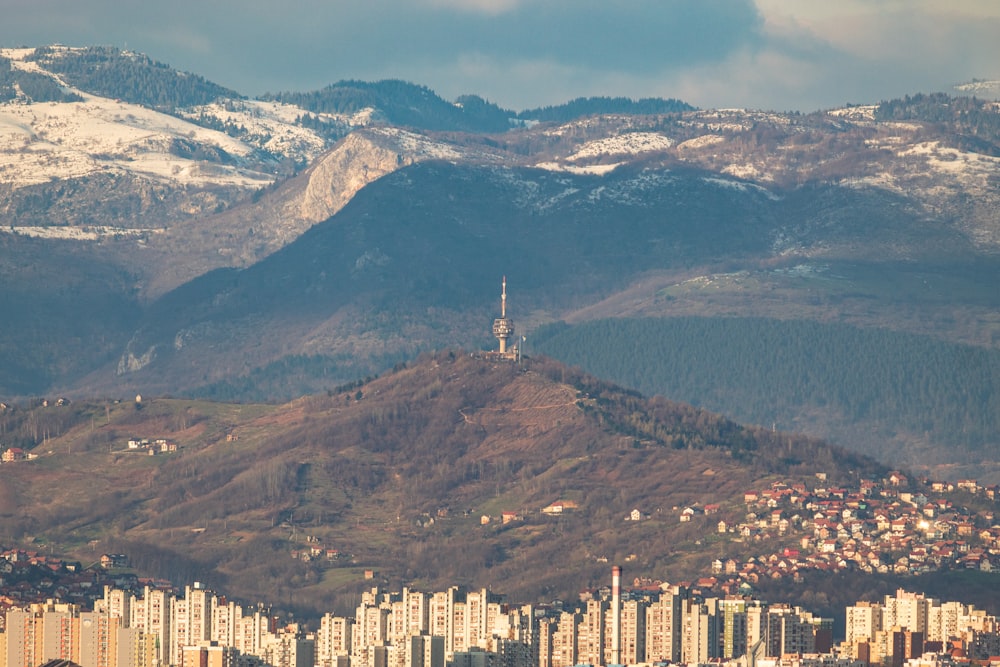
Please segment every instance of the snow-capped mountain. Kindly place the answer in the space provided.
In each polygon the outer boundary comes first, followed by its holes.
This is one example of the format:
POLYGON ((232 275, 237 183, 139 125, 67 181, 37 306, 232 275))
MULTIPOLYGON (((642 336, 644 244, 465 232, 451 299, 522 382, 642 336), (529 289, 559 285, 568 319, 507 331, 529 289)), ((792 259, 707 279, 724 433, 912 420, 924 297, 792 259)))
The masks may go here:
MULTIPOLYGON (((876 106, 857 106, 804 116, 732 109, 639 116, 624 114, 591 116, 557 124, 524 123, 524 127, 500 135, 445 134, 392 126, 381 109, 354 104, 347 113, 308 109, 272 99, 252 100, 131 53, 108 49, 49 47, 0 50, 0 144, 0 210, 8 220, 3 229, 29 235, 78 239, 131 236, 146 242, 165 231, 184 231, 282 184, 289 185, 279 205, 281 223, 255 213, 239 214, 237 226, 254 229, 253 251, 223 243, 210 251, 236 265, 246 265, 292 239, 310 226, 336 213, 362 187, 396 169, 427 160, 534 167, 580 174, 603 174, 632 163, 649 168, 695 167, 777 191, 819 180, 849 187, 875 187, 900 194, 947 215, 977 244, 992 248, 1000 242, 1000 224, 969 209, 996 204, 992 177, 998 166, 995 134, 983 134, 982 127, 933 126, 911 110, 908 117, 893 118, 876 106), (125 79, 139 71, 157 85, 123 87, 110 73, 102 78, 94 73, 108 70, 125 79), (304 169, 307 176, 288 179, 304 169)), ((997 117, 997 103, 981 103, 976 112, 981 117, 997 117)), ((420 99, 433 98, 428 91, 418 89, 420 99)), ((212 222, 225 228, 230 216, 212 222)))
MULTIPOLYGON (((285 104, 220 96, 207 103, 187 106, 153 105, 109 97, 75 85, 71 76, 46 69, 47 64, 77 57, 82 59, 86 49, 50 48, 41 57, 37 49, 0 49, 0 69, 6 68, 6 95, 0 109, 0 171, 4 201, 2 210, 19 233, 92 239, 101 230, 116 234, 158 230, 180 220, 223 209, 290 174, 297 165, 309 164, 327 149, 338 132, 343 134, 370 121, 368 113, 323 117, 325 135, 296 122, 306 112, 285 104), (41 82, 50 82, 60 94, 48 94, 52 87, 42 87, 43 95, 31 95, 41 82), (77 204, 82 197, 88 206, 84 212, 77 204), (82 226, 91 232, 81 237, 82 226), (136 202, 135 191, 143 193, 136 202)), ((116 59, 129 63, 136 55, 117 52, 116 59)), ((166 70, 166 75, 179 78, 182 74, 166 70)))

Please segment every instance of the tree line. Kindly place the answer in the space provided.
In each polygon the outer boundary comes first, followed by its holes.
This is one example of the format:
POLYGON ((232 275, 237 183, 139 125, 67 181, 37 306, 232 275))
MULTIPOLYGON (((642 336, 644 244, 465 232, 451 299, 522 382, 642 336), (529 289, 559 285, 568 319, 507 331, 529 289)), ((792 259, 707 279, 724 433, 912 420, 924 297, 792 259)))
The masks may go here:
POLYGON ((677 99, 645 98, 636 100, 625 97, 581 97, 559 105, 543 107, 521 111, 518 115, 519 119, 546 122, 567 122, 580 117, 605 114, 648 115, 674 114, 686 111, 692 111, 696 108, 677 99))
POLYGON ((993 443, 1000 428, 1000 351, 948 343, 922 336, 881 329, 860 329, 844 325, 751 318, 709 318, 685 317, 664 319, 608 319, 574 326, 554 325, 541 329, 533 337, 533 349, 650 394, 657 394, 727 413, 747 422, 770 424, 812 407, 841 414, 850 422, 871 421, 890 428, 928 434, 935 440, 978 450, 993 443))
POLYGON ((238 93, 213 83, 198 75, 180 72, 147 56, 110 47, 97 46, 74 50, 58 51, 49 47, 39 47, 27 58, 42 64, 48 70, 61 76, 74 87, 102 96, 171 112, 176 108, 209 104, 221 98, 241 98, 238 93))
POLYGON ((960 148, 1000 156, 1000 114, 994 104, 972 97, 953 97, 943 93, 919 94, 881 102, 875 110, 875 119, 882 121, 919 121, 937 124, 952 128, 960 140, 960 148))
POLYGON ((431 130, 489 132, 503 132, 510 128, 510 119, 515 118, 515 113, 474 95, 462 96, 454 104, 443 99, 427 87, 399 80, 385 80, 374 82, 350 80, 336 83, 317 91, 276 93, 265 95, 262 99, 277 101, 298 106, 313 113, 352 114, 368 108, 378 109, 388 121, 398 125, 418 127, 431 130))
POLYGON ((27 98, 34 102, 71 102, 82 101, 82 97, 77 94, 65 90, 52 78, 40 73, 15 70, 10 59, 0 57, 0 103, 12 101, 17 98, 19 92, 27 98))

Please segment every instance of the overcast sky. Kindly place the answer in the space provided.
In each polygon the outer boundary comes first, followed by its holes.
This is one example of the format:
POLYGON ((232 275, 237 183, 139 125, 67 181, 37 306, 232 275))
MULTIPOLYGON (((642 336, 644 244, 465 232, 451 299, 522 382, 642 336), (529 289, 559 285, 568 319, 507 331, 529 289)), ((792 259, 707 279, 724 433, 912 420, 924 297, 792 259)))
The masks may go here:
POLYGON ((855 103, 877 102, 911 93, 940 91, 974 78, 1000 80, 1000 0, 137 0, 0 0, 0 45, 112 45, 140 51, 160 61, 253 96, 269 91, 314 90, 343 79, 403 79, 430 87, 448 100, 470 92, 515 110, 560 103, 579 96, 674 97, 703 108, 726 107, 811 111, 855 103))

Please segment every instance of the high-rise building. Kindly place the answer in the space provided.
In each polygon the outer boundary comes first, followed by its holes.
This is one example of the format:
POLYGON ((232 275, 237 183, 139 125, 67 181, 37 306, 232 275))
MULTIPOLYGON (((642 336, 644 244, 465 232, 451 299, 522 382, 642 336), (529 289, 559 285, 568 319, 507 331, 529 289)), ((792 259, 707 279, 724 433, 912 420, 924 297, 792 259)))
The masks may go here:
POLYGON ((337 667, 337 658, 349 656, 351 652, 351 633, 353 624, 353 620, 343 617, 337 617, 328 613, 322 617, 316 639, 317 652, 316 661, 317 667, 337 667))
POLYGON ((626 600, 622 605, 620 615, 621 622, 619 660, 618 664, 625 664, 630 665, 646 662, 646 631, 645 627, 646 615, 646 602, 638 600, 626 600))
POLYGON ((717 600, 713 599, 702 601, 688 599, 683 602, 683 617, 681 629, 681 661, 688 663, 702 663, 719 657, 719 636, 718 625, 717 600))
POLYGON ((912 658, 920 657, 923 653, 924 637, 923 632, 912 631, 904 627, 894 626, 889 633, 891 645, 891 667, 900 667, 912 658))
POLYGON ((571 667, 581 662, 578 650, 579 638, 579 629, 584 617, 579 613, 564 612, 559 617, 557 629, 553 637, 552 660, 552 667, 571 667))
POLYGON ((198 584, 194 586, 186 586, 184 598, 172 600, 170 612, 170 635, 169 654, 171 664, 179 664, 182 659, 182 649, 186 646, 195 646, 210 640, 211 630, 212 609, 215 603, 215 595, 198 584))
POLYGON ((419 635, 412 635, 406 643, 406 649, 405 667, 445 667, 444 638, 439 636, 419 635))
POLYGON ((886 596, 883 605, 883 617, 882 624, 883 628, 890 628, 896 626, 907 627, 910 631, 924 633, 927 628, 927 613, 929 608, 935 602, 921 594, 909 592, 899 589, 895 596, 886 596))
POLYGON ((606 643, 605 639, 607 628, 606 618, 608 609, 608 601, 599 599, 588 600, 577 634, 577 658, 580 663, 598 666, 608 664, 605 655, 606 643))
POLYGON ((446 660, 450 660, 454 650, 454 638, 455 630, 454 621, 456 600, 458 595, 458 587, 452 586, 447 590, 434 593, 430 599, 428 611, 429 621, 429 634, 444 637, 445 645, 446 660))
POLYGON ((650 662, 678 662, 681 658, 681 644, 682 592, 678 589, 672 589, 661 593, 656 601, 649 604, 646 608, 646 659, 650 662))
POLYGON ((156 660, 150 648, 152 638, 135 629, 125 628, 121 617, 112 615, 104 611, 81 611, 77 605, 50 602, 43 604, 36 604, 24 609, 13 609, 7 612, 0 662, 1 667, 29 667, 53 660, 71 661, 83 667, 153 667, 156 660))
POLYGON ((77 662, 83 667, 117 667, 120 655, 119 650, 119 643, 122 617, 99 612, 80 612, 77 621, 79 625, 79 649, 77 662))
POLYGON ((883 629, 882 622, 882 609, 880 604, 862 601, 846 608, 846 620, 845 641, 849 646, 861 642, 869 641, 874 637, 875 633, 883 629))
POLYGON ((536 636, 536 643, 537 667, 554 667, 553 662, 553 644, 556 631, 559 623, 555 619, 548 617, 543 617, 538 622, 538 626, 536 636))
POLYGON ((387 633, 389 609, 385 607, 375 606, 373 599, 367 599, 363 598, 362 602, 357 608, 355 614, 355 624, 351 634, 352 647, 351 651, 352 663, 357 660, 364 665, 370 660, 369 652, 375 647, 386 646, 388 637, 387 633))
POLYGON ((622 568, 617 565, 612 568, 612 595, 610 611, 610 636, 608 640, 609 645, 605 651, 605 664, 622 664, 621 655, 622 633, 621 622, 622 605, 621 590, 621 584, 622 568))
POLYGON ((152 637, 156 661, 161 664, 168 664, 169 658, 171 609, 174 598, 169 592, 147 586, 144 590, 142 598, 131 598, 129 606, 130 617, 128 627, 135 628, 144 634, 152 637))
POLYGON ((184 646, 181 651, 181 667, 235 667, 239 653, 234 647, 221 645, 216 642, 203 640, 193 645, 184 646))
POLYGON ((720 658, 731 659, 741 657, 747 653, 748 626, 747 605, 747 600, 740 598, 727 598, 719 601, 721 648, 720 658))

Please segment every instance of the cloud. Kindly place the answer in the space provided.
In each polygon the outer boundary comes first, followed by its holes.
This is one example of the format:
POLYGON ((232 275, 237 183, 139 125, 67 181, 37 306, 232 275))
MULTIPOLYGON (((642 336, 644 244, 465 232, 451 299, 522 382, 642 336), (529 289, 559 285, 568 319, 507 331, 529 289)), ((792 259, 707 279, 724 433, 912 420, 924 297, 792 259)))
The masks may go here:
POLYGON ((521 0, 423 0, 424 5, 433 9, 447 9, 462 12, 478 12, 493 16, 513 10, 522 5, 521 0))
POLYGON ((990 0, 839 0, 835 4, 792 0, 366 0, 292 0, 283 4, 262 0, 173 0, 169 3, 108 0, 8 0, 0 30, 0 44, 111 44, 143 51, 154 58, 254 96, 266 91, 315 89, 342 79, 400 78, 426 85, 448 98, 471 92, 516 109, 552 104, 582 95, 673 96, 700 106, 748 106, 806 111, 848 102, 873 101, 912 92, 927 92, 974 77, 1000 77, 1000 3, 990 0))

